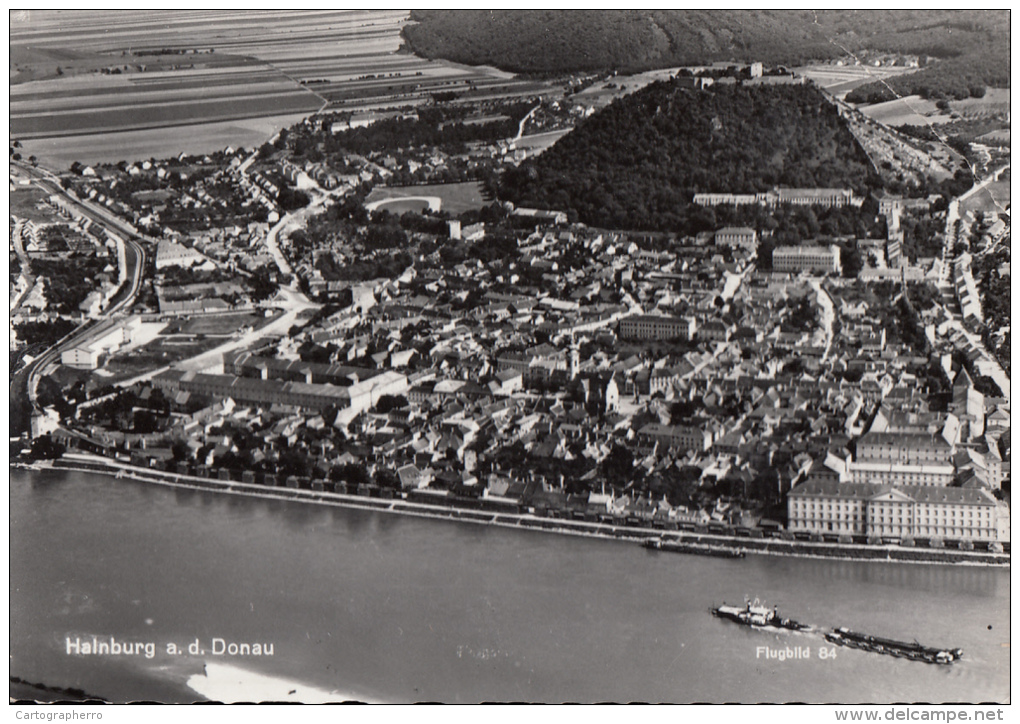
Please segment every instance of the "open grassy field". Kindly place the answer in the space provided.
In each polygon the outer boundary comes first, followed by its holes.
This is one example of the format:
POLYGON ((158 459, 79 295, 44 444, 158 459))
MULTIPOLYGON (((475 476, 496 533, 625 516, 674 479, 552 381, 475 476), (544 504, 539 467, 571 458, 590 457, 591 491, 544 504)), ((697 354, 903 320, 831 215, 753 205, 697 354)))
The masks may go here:
POLYGON ((528 150, 529 154, 536 155, 547 149, 572 130, 570 129, 565 129, 530 135, 526 135, 519 139, 516 144, 517 148, 528 150))
POLYGON ((9 192, 10 213, 20 218, 30 220, 38 224, 54 223, 63 222, 62 218, 49 208, 39 209, 38 203, 49 198, 49 194, 35 187, 16 187, 15 190, 9 192))
POLYGON ((251 147, 269 137, 253 138, 241 121, 310 115, 326 105, 352 109, 416 104, 430 100, 433 93, 453 91, 462 97, 510 96, 548 92, 552 86, 532 80, 520 80, 502 71, 426 60, 401 51, 401 30, 409 19, 406 10, 232 11, 209 10, 77 11, 16 11, 11 17, 10 121, 12 138, 34 142, 33 154, 62 170, 71 161, 125 160, 218 150, 228 145, 251 147), (48 144, 44 151, 38 140, 69 138, 69 144, 48 144), (138 134, 150 128, 159 132, 153 135, 138 134))
POLYGON ((918 96, 907 96, 902 98, 882 103, 860 106, 859 110, 869 118, 889 126, 911 125, 920 126, 949 122, 951 119, 950 115, 937 109, 935 101, 922 99, 918 96))
MULTIPOLYGON (((483 185, 479 182, 471 182, 398 187, 376 187, 365 200, 369 203, 390 199, 397 199, 417 197, 437 197, 441 199, 443 210, 455 215, 471 210, 481 208, 490 202, 486 200, 483 185)), ((386 208, 393 213, 402 213, 402 211, 411 210, 410 207, 399 210, 391 205, 386 208)))
POLYGON ((103 369, 104 374, 100 376, 106 385, 129 379, 145 373, 201 354, 222 344, 223 340, 218 337, 171 338, 161 335, 150 342, 132 350, 129 354, 116 355, 108 360, 103 369))
POLYGON ((404 199, 398 199, 382 202, 375 209, 379 211, 387 211, 393 214, 400 215, 409 211, 417 213, 422 213, 430 208, 429 200, 412 198, 406 198, 404 199))
POLYGON ((1003 129, 1001 130, 993 131, 983 135, 976 139, 980 142, 992 145, 1000 145, 1009 146, 1011 138, 1010 129, 1003 129))
POLYGON ((1003 211, 1010 203, 1010 182, 1007 174, 1001 180, 992 183, 987 187, 976 193, 961 204, 961 214, 969 211, 996 214, 1003 211))
POLYGON ((852 65, 838 66, 831 64, 818 64, 794 68, 794 72, 807 77, 821 87, 838 98, 842 98, 853 89, 864 84, 918 70, 911 68, 892 66, 884 66, 852 65))
POLYGON ((260 314, 249 312, 198 316, 191 319, 174 321, 169 324, 164 331, 164 335, 174 334, 197 335, 229 335, 237 332, 243 327, 257 328, 271 322, 280 315, 276 314, 268 318, 260 314))

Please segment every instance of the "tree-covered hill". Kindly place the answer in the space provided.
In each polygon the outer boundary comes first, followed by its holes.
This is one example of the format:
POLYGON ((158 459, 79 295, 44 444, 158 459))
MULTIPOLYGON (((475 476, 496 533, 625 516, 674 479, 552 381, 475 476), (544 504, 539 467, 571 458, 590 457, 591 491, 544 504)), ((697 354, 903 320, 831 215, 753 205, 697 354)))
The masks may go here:
POLYGON ((705 91, 683 88, 675 81, 663 81, 618 100, 586 120, 546 152, 504 173, 500 183, 500 196, 521 206, 572 210, 581 222, 601 227, 679 231, 688 228, 690 217, 699 211, 691 205, 694 192, 755 193, 778 186, 854 188, 859 194, 877 182, 868 158, 847 129, 836 108, 813 86, 719 86, 705 91))
MULTIPOLYGON (((967 97, 971 89, 1009 86, 1009 10, 868 10, 590 10, 574 11, 552 10, 415 10, 403 33, 409 48, 419 55, 471 64, 490 64, 515 72, 553 73, 620 70, 625 72, 724 61, 795 65, 815 60, 849 57, 863 50, 918 55, 926 62, 921 71, 900 76, 889 82, 900 95, 918 93, 927 97, 967 97)), ((883 99, 892 92, 877 82, 859 88, 850 99, 883 99)))
POLYGON ((840 49, 831 45, 809 12, 752 10, 571 10, 414 10, 403 34, 412 50, 419 55, 473 64, 490 64, 516 72, 563 72, 613 70, 631 71, 723 60, 763 60, 774 63, 794 63, 811 58, 839 56, 840 49))

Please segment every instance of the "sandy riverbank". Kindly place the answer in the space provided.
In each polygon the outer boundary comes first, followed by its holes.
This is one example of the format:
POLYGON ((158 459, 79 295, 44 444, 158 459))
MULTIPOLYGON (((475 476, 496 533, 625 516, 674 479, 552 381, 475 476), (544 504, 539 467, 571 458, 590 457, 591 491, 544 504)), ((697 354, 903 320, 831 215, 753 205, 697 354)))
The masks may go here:
POLYGON ((187 681, 188 687, 210 701, 229 703, 250 702, 286 702, 310 704, 345 702, 377 703, 351 692, 329 691, 306 685, 299 682, 258 673, 235 666, 217 663, 206 663, 203 667, 204 673, 191 676, 187 681))

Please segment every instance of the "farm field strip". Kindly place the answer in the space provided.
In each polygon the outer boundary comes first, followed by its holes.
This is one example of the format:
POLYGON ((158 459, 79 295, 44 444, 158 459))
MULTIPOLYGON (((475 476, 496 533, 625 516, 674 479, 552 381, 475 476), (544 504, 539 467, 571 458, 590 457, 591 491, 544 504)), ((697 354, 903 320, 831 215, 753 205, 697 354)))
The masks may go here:
POLYGON ((920 96, 912 95, 881 103, 859 106, 858 110, 868 117, 886 125, 895 126, 907 124, 912 125, 927 125, 933 123, 943 123, 951 120, 950 116, 942 113, 938 110, 934 101, 924 100, 920 96))
POLYGON ((365 80, 352 80, 334 79, 329 76, 321 76, 322 79, 329 81, 329 83, 317 84, 327 88, 331 86, 338 89, 347 90, 371 89, 398 85, 402 86, 430 82, 434 84, 438 81, 455 82, 467 82, 476 76, 461 74, 443 74, 442 69, 433 69, 428 74, 416 75, 406 75, 365 80))
POLYGON ((215 102, 232 104, 236 102, 259 98, 269 99, 287 96, 300 96, 308 99, 315 108, 322 104, 309 92, 297 86, 270 88, 253 88, 245 89, 232 87, 233 93, 226 95, 222 93, 199 93, 178 94, 171 98, 165 93, 140 94, 145 97, 135 98, 129 103, 70 103, 68 99, 60 99, 49 102, 36 102, 23 109, 12 107, 10 115, 11 119, 37 117, 46 115, 53 116, 84 113, 98 110, 103 112, 126 111, 172 105, 176 106, 215 102))
MULTIPOLYGON (((75 97, 82 100, 95 96, 107 96, 112 97, 136 94, 161 92, 165 95, 168 91, 181 90, 206 90, 211 93, 218 92, 218 88, 238 85, 239 77, 208 80, 165 79, 154 83, 145 83, 129 77, 119 76, 108 76, 123 79, 120 85, 85 87, 66 89, 48 88, 46 82, 34 81, 11 87, 10 100, 17 103, 24 103, 40 101, 63 97, 75 97)), ((284 85, 294 88, 294 83, 284 75, 274 70, 262 73, 253 73, 243 79, 243 85, 249 87, 261 85, 284 85)))
POLYGON ((855 88, 870 82, 882 80, 894 76, 916 71, 916 68, 898 67, 848 66, 836 66, 823 65, 793 68, 794 71, 809 78, 830 93, 840 98, 855 88))
POLYGON ((143 18, 123 19, 123 12, 46 12, 32 11, 32 28, 23 23, 12 22, 10 42, 44 46, 48 44, 67 45, 70 39, 76 48, 116 50, 124 48, 148 49, 137 40, 153 36, 161 39, 153 48, 175 48, 174 42, 185 48, 228 42, 244 37, 246 29, 250 36, 265 38, 293 33, 294 29, 314 32, 330 22, 344 29, 353 29, 356 24, 380 31, 406 17, 407 12, 397 11, 390 22, 371 25, 345 11, 233 12, 194 15, 182 17, 174 11, 145 13, 143 18), (271 24, 273 31, 266 31, 271 24))
POLYGON ((87 164, 165 158, 182 153, 195 154, 232 147, 255 148, 275 134, 279 128, 290 126, 306 117, 305 113, 197 123, 198 124, 135 130, 119 130, 114 133, 26 139, 23 143, 23 155, 35 155, 51 168, 66 169, 74 160, 87 164))
POLYGON ((286 70, 289 75, 298 76, 309 73, 318 73, 324 70, 336 73, 345 73, 355 78, 365 75, 396 72, 410 72, 435 67, 426 61, 410 61, 383 56, 376 62, 366 62, 363 58, 359 58, 352 62, 348 62, 343 58, 332 58, 310 62, 306 60, 280 61, 274 63, 274 67, 286 70))
POLYGON ((307 114, 317 111, 322 104, 313 95, 291 95, 276 98, 274 103, 268 105, 263 98, 255 97, 242 101, 232 100, 227 103, 215 101, 183 105, 169 104, 135 107, 128 113, 117 111, 89 111, 76 114, 23 116, 11 119, 11 132, 24 139, 67 135, 84 135, 114 131, 196 124, 215 120, 219 121, 262 116, 288 114, 302 111, 307 114))
POLYGON ((349 43, 386 41, 388 47, 393 46, 393 51, 400 45, 391 40, 392 32, 387 30, 352 34, 339 32, 333 33, 325 33, 318 31, 300 35, 293 35, 286 38, 272 37, 255 41, 248 39, 241 39, 233 41, 226 41, 220 40, 215 45, 217 52, 224 50, 238 55, 248 53, 255 54, 270 61, 274 56, 273 47, 281 51, 288 46, 297 45, 304 48, 309 42, 318 42, 326 39, 333 38, 340 42, 349 43))
POLYGON ((257 97, 269 98, 288 95, 314 96, 310 92, 293 84, 246 84, 242 86, 230 86, 228 94, 216 89, 190 89, 181 93, 154 92, 140 93, 130 97, 118 96, 91 96, 79 102, 64 97, 28 102, 12 102, 10 117, 26 117, 45 113, 53 115, 84 112, 90 110, 112 111, 172 104, 187 104, 214 100, 226 103, 257 97))
POLYGON ((319 111, 327 101, 332 109, 362 110, 415 105, 428 101, 433 92, 454 91, 463 99, 518 97, 547 92, 548 85, 493 69, 426 59, 398 52, 402 44, 400 32, 410 15, 401 10, 156 11, 131 13, 79 11, 34 11, 13 17, 10 36, 13 64, 24 66, 13 73, 10 100, 11 133, 40 159, 58 160, 61 168, 72 160, 87 162, 153 157, 141 148, 172 149, 175 156, 186 145, 190 153, 259 144, 279 129, 261 126, 257 133, 248 125, 255 119, 301 118, 319 111), (115 75, 100 74, 98 70, 125 66, 128 70, 115 75), (63 64, 65 75, 53 77, 56 65, 63 64), (166 142, 158 137, 159 128, 168 129, 166 142))

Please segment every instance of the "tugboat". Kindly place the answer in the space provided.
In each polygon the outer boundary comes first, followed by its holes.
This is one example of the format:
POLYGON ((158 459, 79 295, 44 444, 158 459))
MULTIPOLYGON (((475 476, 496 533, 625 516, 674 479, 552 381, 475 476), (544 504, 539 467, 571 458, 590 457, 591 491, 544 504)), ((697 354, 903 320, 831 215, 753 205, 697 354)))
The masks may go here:
POLYGON ((946 649, 924 646, 916 642, 904 642, 851 631, 843 626, 825 634, 825 640, 838 645, 912 660, 944 665, 951 664, 962 659, 963 653, 961 648, 946 649))
POLYGON ((730 606, 724 604, 712 609, 713 615, 733 621, 740 624, 752 627, 769 627, 795 631, 801 631, 810 630, 810 626, 790 619, 781 617, 776 607, 768 608, 756 599, 753 603, 748 601, 744 607, 730 606))
POLYGON ((641 545, 648 549, 670 552, 694 554, 736 559, 746 557, 746 552, 742 549, 698 543, 687 541, 665 541, 661 538, 654 538, 642 541, 641 545))

